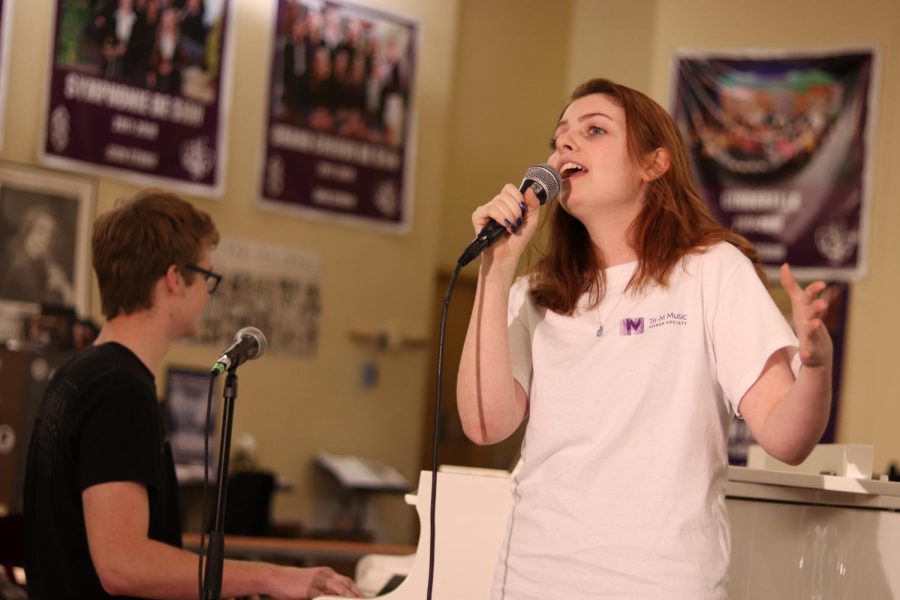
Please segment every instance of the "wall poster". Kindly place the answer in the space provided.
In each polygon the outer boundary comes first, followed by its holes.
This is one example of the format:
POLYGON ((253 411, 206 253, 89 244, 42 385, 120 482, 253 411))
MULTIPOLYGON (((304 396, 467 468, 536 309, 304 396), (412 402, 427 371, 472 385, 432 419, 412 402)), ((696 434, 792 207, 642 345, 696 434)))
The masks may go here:
POLYGON ((270 93, 264 153, 260 167, 261 206, 281 211, 287 211, 403 233, 408 231, 411 222, 414 124, 413 94, 418 42, 418 24, 406 18, 346 2, 305 0, 279 0, 274 32, 270 93))
POLYGON ((223 239, 212 254, 213 270, 224 275, 218 289, 211 297, 201 319, 197 334, 187 339, 191 343, 212 345, 224 348, 230 346, 237 331, 246 326, 256 327, 267 337, 267 352, 299 356, 315 356, 318 346, 321 306, 319 257, 311 253, 283 247, 228 239, 223 239))
POLYGON ((45 115, 38 147, 41 162, 52 166, 120 177, 139 185, 161 185, 187 194, 221 196, 225 155, 231 57, 229 0, 57 0, 45 115))
POLYGON ((675 55, 673 74, 673 114, 689 147, 700 189, 718 220, 751 240, 769 271, 788 261, 800 280, 856 281, 865 273, 868 244, 868 197, 871 192, 870 174, 877 57, 873 48, 831 51, 763 53, 681 52, 675 55))
POLYGON ((9 57, 11 45, 13 10, 13 0, 0 0, 0 149, 3 148, 6 114, 6 102, 7 86, 9 67, 9 57))

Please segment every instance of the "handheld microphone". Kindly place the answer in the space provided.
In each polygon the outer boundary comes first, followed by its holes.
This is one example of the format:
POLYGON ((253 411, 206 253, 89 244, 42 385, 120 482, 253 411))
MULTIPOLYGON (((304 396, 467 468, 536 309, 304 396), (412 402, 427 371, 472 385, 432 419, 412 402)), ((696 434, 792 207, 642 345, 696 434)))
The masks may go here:
MULTIPOLYGON (((562 180, 558 171, 552 166, 548 164, 539 164, 528 169, 519 188, 520 192, 524 194, 530 188, 543 206, 549 200, 553 200, 558 194, 562 185, 562 180)), ((458 265, 461 267, 466 265, 504 234, 508 233, 506 229, 495 221, 491 221, 480 231, 458 259, 458 265)))
POLYGON ((264 354, 267 344, 264 334, 258 329, 254 327, 244 327, 236 333, 233 344, 226 350, 211 369, 212 375, 217 375, 227 370, 232 370, 247 361, 258 358, 264 354))

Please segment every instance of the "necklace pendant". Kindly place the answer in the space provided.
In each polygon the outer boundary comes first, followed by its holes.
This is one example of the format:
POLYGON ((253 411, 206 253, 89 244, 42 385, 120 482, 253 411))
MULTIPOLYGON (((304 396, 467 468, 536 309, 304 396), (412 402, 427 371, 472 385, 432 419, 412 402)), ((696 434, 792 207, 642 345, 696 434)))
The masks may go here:
POLYGON ((596 331, 596 337, 601 337, 603 334, 603 327, 599 325, 596 331))

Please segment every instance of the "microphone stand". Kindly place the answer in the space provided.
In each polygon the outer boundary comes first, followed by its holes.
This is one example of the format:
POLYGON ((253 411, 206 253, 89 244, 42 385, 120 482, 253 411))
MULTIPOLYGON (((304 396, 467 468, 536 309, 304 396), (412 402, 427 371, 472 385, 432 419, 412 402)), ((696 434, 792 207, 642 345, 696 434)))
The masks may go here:
POLYGON ((225 537, 224 526, 224 519, 226 507, 226 493, 234 403, 237 397, 237 377, 236 367, 227 371, 223 394, 224 402, 220 443, 217 488, 217 496, 213 529, 210 533, 203 588, 203 600, 220 600, 223 574, 225 537))

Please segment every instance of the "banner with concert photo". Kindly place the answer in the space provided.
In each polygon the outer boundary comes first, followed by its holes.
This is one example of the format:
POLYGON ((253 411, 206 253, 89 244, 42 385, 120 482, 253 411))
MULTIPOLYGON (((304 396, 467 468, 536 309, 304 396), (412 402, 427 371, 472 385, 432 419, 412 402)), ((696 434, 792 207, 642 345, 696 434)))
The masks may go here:
POLYGON ((877 56, 873 49, 768 54, 679 52, 675 55, 673 74, 673 114, 690 149, 694 169, 702 192, 719 221, 751 240, 769 272, 788 261, 800 280, 854 281, 865 274, 868 242, 868 199, 871 192, 870 173, 877 56))
POLYGON ((230 76, 230 0, 57 0, 52 52, 45 115, 39 145, 39 160, 52 166, 119 177, 140 185, 161 185, 193 195, 221 196, 226 142, 228 83, 230 76))
POLYGON ((414 73, 416 69, 418 26, 413 20, 370 8, 328 0, 279 0, 273 39, 270 92, 265 148, 260 167, 261 207, 319 217, 402 233, 408 232, 411 219, 414 73))

